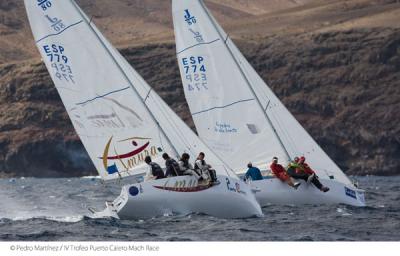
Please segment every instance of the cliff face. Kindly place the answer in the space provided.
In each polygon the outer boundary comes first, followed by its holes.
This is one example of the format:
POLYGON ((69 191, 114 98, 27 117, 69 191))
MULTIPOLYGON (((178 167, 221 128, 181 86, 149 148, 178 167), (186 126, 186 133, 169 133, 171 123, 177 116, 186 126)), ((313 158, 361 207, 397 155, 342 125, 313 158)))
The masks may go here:
POLYGON ((257 48, 252 48, 247 54, 252 63, 300 122, 338 164, 345 170, 352 174, 369 174, 386 175, 400 173, 400 127, 399 123, 400 91, 400 29, 372 29, 370 30, 352 30, 340 32, 329 32, 307 37, 296 37, 291 40, 284 38, 265 39, 257 48))
POLYGON ((0 66, 0 113, 0 176, 7 176, 65 177, 72 176, 79 176, 92 173, 94 169, 82 145, 74 132, 65 110, 44 65, 37 63, 17 63, 0 66))
MULTIPOLYGON (((238 42, 239 46, 251 63, 308 131, 335 161, 349 174, 370 174, 383 175, 398 174, 400 167, 400 127, 398 123, 400 103, 400 30, 392 29, 381 30, 373 29, 338 32, 331 32, 308 36, 300 35, 288 37, 266 37, 255 43, 238 42)), ((36 61, 1 66, 0 77, 1 84, 0 93, 0 170, 9 175, 36 176, 70 176, 92 174, 94 169, 84 149, 74 131, 57 93, 44 66, 36 61)), ((122 49, 122 53, 137 70, 189 125, 194 127, 184 98, 176 61, 174 44, 159 44, 147 46, 122 49)))
MULTIPOLYGON (((233 38, 250 62, 289 109, 329 155, 349 174, 365 174, 388 175, 400 173, 400 80, 400 2, 396 0, 331 0, 327 1, 313 0, 290 1, 264 0, 251 1, 227 0, 220 1, 208 0, 207 5, 233 38)), ((95 174, 95 170, 73 128, 45 67, 39 60, 27 22, 22 1, 0 1, 0 177, 12 176, 61 177, 95 174)), ((133 1, 129 0, 80 0, 77 1, 109 39, 121 49, 122 53, 134 67, 179 115, 193 128, 193 124, 184 97, 175 55, 170 10, 170 1, 158 0, 133 1)))

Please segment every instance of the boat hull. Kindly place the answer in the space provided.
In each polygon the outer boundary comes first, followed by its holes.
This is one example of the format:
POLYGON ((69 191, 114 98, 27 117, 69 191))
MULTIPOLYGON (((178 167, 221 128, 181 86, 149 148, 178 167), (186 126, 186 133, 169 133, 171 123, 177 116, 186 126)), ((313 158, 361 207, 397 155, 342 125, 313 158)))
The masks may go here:
POLYGON ((333 180, 320 179, 321 183, 330 188, 328 192, 324 193, 319 190, 312 184, 303 181, 299 181, 302 183, 297 190, 289 186, 276 178, 271 178, 258 181, 252 181, 251 185, 257 200, 262 207, 273 204, 286 205, 320 204, 344 204, 361 207, 366 206, 364 195, 364 190, 358 189, 351 185, 347 185, 333 180))
POLYGON ((106 204, 106 209, 101 212, 95 213, 93 217, 104 217, 109 216, 122 219, 142 219, 173 214, 180 214, 201 213, 222 218, 245 218, 258 216, 262 216, 262 211, 249 186, 237 178, 224 176, 218 176, 220 184, 211 186, 203 185, 198 185, 194 177, 190 176, 181 176, 157 180, 153 180, 140 183, 123 186, 121 193, 113 202, 106 204))

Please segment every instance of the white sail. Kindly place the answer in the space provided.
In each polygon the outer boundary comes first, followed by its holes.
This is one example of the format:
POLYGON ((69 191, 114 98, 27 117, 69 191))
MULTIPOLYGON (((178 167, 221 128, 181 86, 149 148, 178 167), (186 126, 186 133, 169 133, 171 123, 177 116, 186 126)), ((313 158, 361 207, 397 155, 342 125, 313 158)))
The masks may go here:
POLYGON ((168 136, 169 140, 174 143, 174 148, 180 153, 186 152, 190 154, 193 160, 199 152, 203 152, 207 156, 207 160, 216 169, 217 173, 231 175, 233 174, 231 168, 212 152, 199 138, 160 97, 136 71, 126 60, 108 41, 99 31, 97 28, 84 13, 79 6, 75 4, 87 22, 89 22, 95 32, 103 42, 128 78, 134 85, 137 92, 151 111, 156 120, 162 125, 164 133, 168 136))
POLYGON ((284 162, 296 156, 305 156, 308 162, 321 178, 327 179, 331 178, 350 185, 350 180, 319 146, 290 113, 255 71, 243 56, 238 49, 212 16, 201 0, 188 1, 173 0, 173 9, 174 25, 177 48, 177 55, 186 97, 193 116, 198 133, 203 140, 236 171, 241 172, 246 162, 251 161, 265 168, 273 156, 278 156, 284 162))
POLYGON ((234 59, 230 57, 228 50, 224 44, 225 38, 220 35, 213 25, 207 14, 198 1, 173 1, 173 15, 175 28, 177 55, 184 87, 184 91, 198 132, 203 141, 208 145, 235 170, 243 170, 250 160, 260 165, 275 156, 288 160, 285 152, 267 120, 252 90, 247 86, 243 86, 246 82, 245 78, 238 69, 234 59))
MULTIPOLYGON (((73 1, 35 0, 25 0, 25 4, 35 40, 39 50, 77 132, 101 177, 106 180, 143 173, 147 169, 143 162, 145 155, 151 155, 156 162, 162 163, 161 154, 166 152, 173 156, 183 152, 188 151, 193 154, 207 150, 191 130, 165 105, 143 80, 126 62, 89 21, 73 1)), ((222 164, 211 152, 207 152, 210 158, 216 159, 216 164, 222 164)))

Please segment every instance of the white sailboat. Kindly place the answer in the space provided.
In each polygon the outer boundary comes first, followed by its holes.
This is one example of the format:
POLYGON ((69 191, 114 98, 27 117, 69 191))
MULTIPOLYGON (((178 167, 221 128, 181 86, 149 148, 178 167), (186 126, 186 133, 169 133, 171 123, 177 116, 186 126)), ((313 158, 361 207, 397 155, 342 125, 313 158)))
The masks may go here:
POLYGON ((274 156, 278 157, 282 165, 287 165, 290 160, 297 156, 305 156, 306 160, 315 171, 322 183, 330 188, 329 192, 323 193, 310 184, 302 184, 297 191, 275 178, 252 182, 260 191, 256 193, 257 199, 262 206, 272 203, 283 204, 345 203, 350 205, 365 206, 364 191, 355 187, 349 179, 312 138, 291 114, 260 77, 244 57, 226 33, 222 29, 201 0, 183 1, 173 0, 173 16, 177 55, 186 98, 199 135, 207 145, 239 174, 243 174, 249 161, 267 171, 274 156))
POLYGON ((241 181, 225 164, 216 157, 135 71, 111 44, 107 41, 73 0, 56 1, 52 0, 25 0, 25 4, 34 37, 38 48, 76 131, 101 177, 106 182, 118 181, 123 184, 121 194, 112 202, 107 202, 105 210, 94 214, 97 217, 110 216, 118 218, 144 218, 173 213, 183 214, 197 212, 225 218, 240 218, 261 215, 261 210, 249 186, 241 181), (144 157, 150 155, 153 161, 165 166, 161 154, 167 153, 174 158, 184 152, 189 153, 193 159, 201 151, 205 152, 208 160, 215 168, 221 185, 200 185, 193 176, 182 176, 165 179, 142 181, 148 169, 144 162, 144 157))

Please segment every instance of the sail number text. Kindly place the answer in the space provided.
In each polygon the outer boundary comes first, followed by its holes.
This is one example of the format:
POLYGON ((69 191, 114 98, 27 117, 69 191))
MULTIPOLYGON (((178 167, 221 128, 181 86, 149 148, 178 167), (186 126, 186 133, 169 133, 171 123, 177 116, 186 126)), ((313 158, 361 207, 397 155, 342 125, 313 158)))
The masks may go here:
POLYGON ((64 81, 70 83, 75 83, 71 66, 69 65, 68 64, 69 60, 67 56, 66 55, 65 48, 60 45, 52 44, 50 45, 44 45, 43 48, 45 53, 48 57, 51 63, 51 67, 52 67, 55 75, 59 80, 64 81))
POLYGON ((189 56, 191 57, 186 57, 182 58, 181 62, 183 69, 184 75, 186 82, 188 91, 195 91, 208 90, 208 84, 206 71, 206 67, 205 58, 201 56, 189 56))

